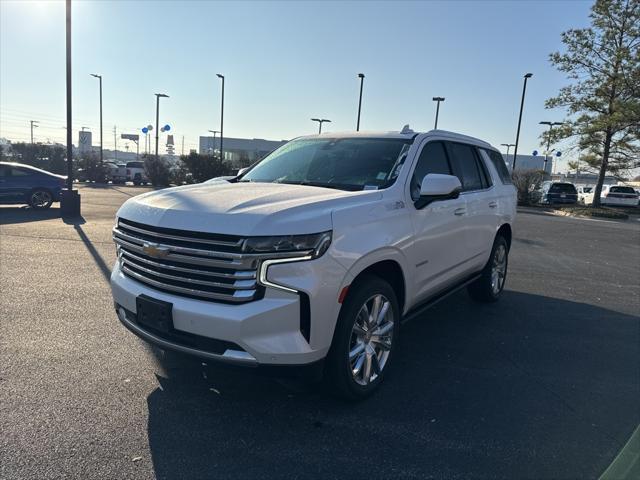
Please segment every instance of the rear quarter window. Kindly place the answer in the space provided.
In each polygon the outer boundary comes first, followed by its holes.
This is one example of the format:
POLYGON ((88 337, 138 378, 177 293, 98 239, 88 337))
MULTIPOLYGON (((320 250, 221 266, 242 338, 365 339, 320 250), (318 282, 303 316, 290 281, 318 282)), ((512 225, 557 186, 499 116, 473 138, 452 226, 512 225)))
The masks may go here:
POLYGON ((501 153, 494 150, 485 149, 484 151, 486 152, 497 171, 500 179, 503 184, 512 184, 512 180, 504 159, 501 153))
POLYGON ((636 194, 635 190, 631 187, 619 186, 613 186, 610 188, 610 192, 613 193, 636 194))

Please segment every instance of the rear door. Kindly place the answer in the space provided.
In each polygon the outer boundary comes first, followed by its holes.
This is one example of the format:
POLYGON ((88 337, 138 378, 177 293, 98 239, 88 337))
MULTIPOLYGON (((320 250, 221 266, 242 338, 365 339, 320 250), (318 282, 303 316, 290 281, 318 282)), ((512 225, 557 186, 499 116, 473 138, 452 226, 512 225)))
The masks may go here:
POLYGON ((32 187, 33 175, 33 171, 27 168, 18 167, 11 165, 0 166, 0 200, 8 202, 13 202, 25 200, 32 187))
POLYGON ((469 272, 480 270, 488 259, 499 220, 496 211, 498 206, 499 194, 493 186, 493 182, 475 146, 463 143, 453 142, 446 142, 447 148, 454 172, 459 178, 463 186, 461 197, 465 198, 467 212, 465 218, 466 265, 469 272))
POLYGON ((423 300, 450 284, 460 277, 466 260, 467 252, 464 236, 466 225, 466 210, 464 197, 434 202, 423 208, 417 208, 414 203, 419 197, 421 182, 428 173, 435 173, 452 175, 452 169, 443 142, 437 140, 426 142, 422 145, 409 183, 410 209, 415 234, 411 257, 414 266, 415 290, 416 301, 423 300))
POLYGON ((0 202, 8 202, 14 200, 13 195, 11 191, 11 167, 7 165, 0 165, 0 202))

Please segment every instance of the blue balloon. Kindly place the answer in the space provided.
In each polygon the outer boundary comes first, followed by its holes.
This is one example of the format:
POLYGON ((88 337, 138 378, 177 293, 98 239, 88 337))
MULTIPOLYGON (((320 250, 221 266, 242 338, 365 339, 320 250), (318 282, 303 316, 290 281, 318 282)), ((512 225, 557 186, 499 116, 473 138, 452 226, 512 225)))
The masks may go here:
POLYGON ((168 124, 163 127, 164 131, 168 131, 170 130, 170 126, 168 124))
POLYGON ((142 130, 143 133, 146 134, 148 133, 148 129, 147 127, 143 127, 142 130))
POLYGON ((533 156, 537 156, 538 155, 538 151, 536 150, 535 150, 532 152, 533 156))
POLYGON ((561 155, 561 151, 557 151, 556 154, 557 157, 560 157, 561 155))

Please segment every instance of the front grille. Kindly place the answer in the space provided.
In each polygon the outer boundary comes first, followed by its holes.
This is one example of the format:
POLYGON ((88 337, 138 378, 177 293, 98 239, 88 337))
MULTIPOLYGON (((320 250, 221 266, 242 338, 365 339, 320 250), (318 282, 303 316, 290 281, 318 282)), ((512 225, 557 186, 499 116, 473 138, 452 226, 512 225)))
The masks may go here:
POLYGON ((129 277, 156 289, 177 295, 205 300, 232 303, 242 303, 257 299, 262 293, 262 288, 257 282, 257 271, 261 259, 259 255, 242 253, 244 238, 235 236, 186 231, 146 225, 120 218, 117 225, 113 230, 113 238, 116 244, 122 272, 129 277))

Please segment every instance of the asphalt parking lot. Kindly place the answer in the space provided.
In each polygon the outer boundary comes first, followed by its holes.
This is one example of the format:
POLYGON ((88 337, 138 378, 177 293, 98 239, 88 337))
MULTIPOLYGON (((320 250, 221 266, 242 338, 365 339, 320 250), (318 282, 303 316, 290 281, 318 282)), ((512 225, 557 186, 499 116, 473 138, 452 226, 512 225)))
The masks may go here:
POLYGON ((506 291, 500 303, 480 306, 471 302, 464 292, 455 294, 403 328, 398 356, 382 389, 374 397, 357 404, 347 404, 327 396, 318 389, 167 356, 146 346, 119 324, 113 309, 107 277, 116 253, 109 233, 119 204, 146 188, 112 187, 81 187, 84 220, 65 223, 54 209, 41 213, 21 207, 0 207, 0 478, 444 478, 597 478, 614 459, 640 421, 640 222, 595 221, 522 213, 517 220, 506 291))

